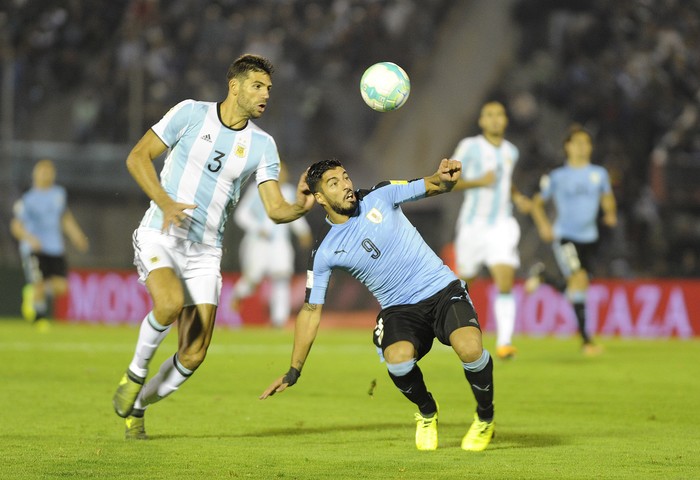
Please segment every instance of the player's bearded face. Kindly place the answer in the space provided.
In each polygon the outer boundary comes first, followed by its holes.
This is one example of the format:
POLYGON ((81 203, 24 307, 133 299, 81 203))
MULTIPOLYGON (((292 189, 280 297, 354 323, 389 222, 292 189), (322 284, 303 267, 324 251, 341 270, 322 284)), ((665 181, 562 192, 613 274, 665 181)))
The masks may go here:
POLYGON ((340 168, 328 172, 324 176, 325 184, 322 189, 328 207, 338 214, 346 216, 352 216, 355 212, 357 208, 357 199, 354 193, 352 183, 344 169, 340 168))
POLYGON ((270 95, 271 83, 270 77, 266 73, 258 72, 250 72, 247 78, 242 82, 238 99, 239 106, 247 112, 251 118, 259 118, 266 109, 266 105, 270 95))

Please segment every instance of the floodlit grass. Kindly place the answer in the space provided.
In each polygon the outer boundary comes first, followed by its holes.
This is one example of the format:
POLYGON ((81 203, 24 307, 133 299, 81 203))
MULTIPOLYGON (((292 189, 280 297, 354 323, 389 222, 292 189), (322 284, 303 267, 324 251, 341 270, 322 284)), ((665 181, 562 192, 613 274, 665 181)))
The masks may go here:
MULTIPOLYGON (((458 447, 474 412, 474 401, 453 351, 438 344, 420 364, 429 387, 440 404, 440 448, 434 452, 418 452, 414 445, 413 407, 394 387, 375 353, 368 330, 321 330, 298 385, 263 402, 257 398, 267 385, 288 368, 293 332, 263 329, 217 330, 206 363, 178 392, 148 410, 146 424, 149 441, 127 443, 123 438, 123 421, 112 412, 111 396, 130 359, 137 333, 136 327, 55 324, 48 333, 39 333, 20 320, 0 319, 0 418, 0 479, 104 478, 115 479, 464 479, 687 479, 700 477, 700 341, 602 339, 606 354, 597 358, 582 358, 575 339, 517 338, 520 356, 511 362, 495 361, 497 427, 495 439, 484 453, 467 453, 458 447), (377 382, 373 397, 368 394, 373 379, 377 382)), ((175 333, 166 339, 154 361, 152 371, 175 350, 175 333)), ((494 338, 486 337, 486 346, 492 347, 494 338)))

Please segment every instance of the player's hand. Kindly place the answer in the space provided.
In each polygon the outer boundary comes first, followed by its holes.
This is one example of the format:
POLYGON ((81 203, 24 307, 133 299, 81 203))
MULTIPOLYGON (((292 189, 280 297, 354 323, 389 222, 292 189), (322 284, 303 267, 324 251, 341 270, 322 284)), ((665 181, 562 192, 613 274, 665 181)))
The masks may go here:
POLYGON ((306 181, 306 175, 307 171, 304 171, 301 175, 297 187, 296 204, 303 209, 304 212, 308 212, 312 208, 315 201, 314 195, 312 194, 306 181))
POLYGON ((544 242, 548 243, 552 242, 554 238, 552 229, 550 225, 546 225, 548 226, 542 226, 538 228, 538 232, 540 236, 540 237, 544 242))
POLYGON ((490 170, 482 177, 477 181, 484 187, 490 186, 495 184, 497 179, 496 173, 494 170, 490 170))
POLYGON ((612 213, 605 213, 603 217, 603 223, 608 227, 612 228, 616 226, 617 224, 617 216, 615 212, 610 212, 612 213))
POLYGON ((87 236, 83 235, 78 235, 74 241, 74 245, 77 250, 81 253, 86 253, 89 249, 89 240, 87 236))
POLYGON ((284 391, 289 385, 285 380, 286 374, 276 379, 258 398, 262 400, 268 398, 276 393, 284 391))
POLYGON ((294 367, 290 367, 289 371, 284 375, 275 380, 261 395, 259 398, 264 399, 275 394, 275 393, 284 391, 288 387, 294 385, 300 376, 301 374, 300 370, 294 367))
POLYGON ((460 161, 453 159, 442 159, 438 168, 438 175, 441 182, 448 183, 453 183, 457 181, 461 175, 462 165, 460 161))
POLYGON ((525 214, 530 214, 533 207, 533 203, 531 199, 524 195, 520 193, 515 193, 513 196, 513 202, 519 212, 525 214))
POLYGON ((194 204, 187 204, 174 201, 161 208, 163 212, 163 218, 162 231, 164 232, 168 230, 171 224, 173 224, 178 227, 182 226, 183 222, 191 216, 184 212, 187 210, 192 210, 198 207, 194 204))
POLYGON ((29 235, 25 240, 27 244, 29 244, 31 251, 36 253, 41 252, 42 248, 42 245, 40 240, 36 237, 32 235, 29 235))

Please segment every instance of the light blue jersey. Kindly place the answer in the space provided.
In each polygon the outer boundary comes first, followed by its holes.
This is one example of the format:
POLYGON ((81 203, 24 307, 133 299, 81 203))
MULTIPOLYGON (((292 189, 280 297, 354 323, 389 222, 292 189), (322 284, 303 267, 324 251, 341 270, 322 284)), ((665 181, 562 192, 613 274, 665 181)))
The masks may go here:
POLYGON ((597 220, 599 212, 601 196, 612 191, 607 170, 601 166, 589 164, 585 166, 576 168, 566 165, 555 169, 548 175, 543 176, 540 182, 541 197, 545 200, 552 199, 557 210, 556 219, 553 225, 554 234, 557 239, 564 238, 583 243, 597 242, 598 236, 597 220))
MULTIPOLYGON (((185 100, 171 109, 152 129, 169 149, 161 174, 161 184, 171 198, 179 202, 198 205, 193 211, 186 211, 191 217, 179 227, 171 225, 168 233, 174 236, 217 247, 221 247, 225 224, 232 208, 238 202, 242 187, 255 171, 257 184, 270 180, 277 180, 279 173, 279 155, 273 138, 250 121, 242 130, 233 130, 223 124, 219 115, 220 103, 185 100)), ((142 219, 141 227, 161 230, 164 215, 154 201, 142 219)))
POLYGON ((425 242, 419 233, 404 215, 399 205, 404 202, 423 198, 426 194, 424 179, 414 181, 382 184, 369 191, 357 191, 358 205, 357 214, 344 223, 336 225, 327 221, 327 229, 317 241, 307 274, 306 303, 323 304, 332 270, 337 268, 348 272, 368 288, 383 308, 396 305, 413 304, 432 296, 457 278, 425 242))
POLYGON ((511 194, 513 170, 519 158, 519 151, 512 143, 504 139, 499 146, 493 145, 482 135, 462 139, 456 148, 452 158, 462 162, 462 179, 471 180, 482 178, 488 171, 494 171, 497 179, 493 185, 465 190, 464 199, 458 218, 457 228, 465 224, 486 224, 491 225, 504 218, 512 217, 512 209, 511 194))
MULTIPOLYGON (((33 188, 27 191, 15 205, 15 217, 21 221, 25 229, 39 240, 41 244, 41 253, 54 256, 64 256, 65 247, 63 233, 62 220, 67 208, 67 197, 65 188, 55 185, 47 189, 41 189, 33 188)), ((29 252, 30 246, 23 241, 20 247, 24 252, 29 252)))

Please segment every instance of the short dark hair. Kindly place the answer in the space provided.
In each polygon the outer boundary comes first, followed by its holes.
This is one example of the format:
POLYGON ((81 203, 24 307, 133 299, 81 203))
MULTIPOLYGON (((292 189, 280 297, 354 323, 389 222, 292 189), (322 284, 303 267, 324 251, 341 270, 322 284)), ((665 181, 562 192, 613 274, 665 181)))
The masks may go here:
POLYGON ((230 66, 227 73, 227 80, 229 81, 235 77, 240 77, 246 75, 252 71, 268 73, 266 74, 271 77, 274 70, 274 68, 271 62, 262 56, 251 54, 244 54, 236 59, 230 66))
POLYGON ((315 163, 309 167, 306 176, 306 182, 311 192, 315 194, 318 190, 318 186, 322 179, 324 173, 329 170, 343 166, 339 160, 335 159, 327 159, 315 163))
POLYGON ((592 137, 591 133, 587 130, 582 125, 578 123, 574 123, 569 127, 563 143, 566 144, 570 142, 574 135, 581 133, 585 133, 592 142, 592 137))

